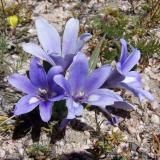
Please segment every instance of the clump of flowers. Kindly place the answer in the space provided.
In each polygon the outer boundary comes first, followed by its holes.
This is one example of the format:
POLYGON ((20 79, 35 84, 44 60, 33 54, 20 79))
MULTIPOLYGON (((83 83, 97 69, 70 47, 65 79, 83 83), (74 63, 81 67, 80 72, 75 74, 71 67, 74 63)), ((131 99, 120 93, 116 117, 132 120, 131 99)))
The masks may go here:
POLYGON ((31 62, 28 76, 21 75, 16 73, 9 77, 9 83, 16 88, 26 94, 19 101, 15 106, 14 115, 19 115, 27 113, 39 106, 39 109, 41 118, 44 122, 48 122, 51 118, 52 114, 52 109, 54 109, 54 101, 66 101, 67 113, 66 117, 62 120, 61 127, 64 128, 69 121, 83 114, 83 110, 86 104, 90 105, 92 107, 97 107, 105 113, 109 115, 110 124, 115 124, 119 120, 111 115, 113 114, 109 110, 109 106, 124 110, 132 110, 136 108, 133 105, 127 102, 117 93, 113 89, 118 87, 127 89, 142 100, 146 98, 153 102, 154 98, 149 92, 142 89, 141 78, 140 73, 131 70, 138 62, 140 58, 140 50, 134 49, 128 56, 127 42, 123 39, 121 39, 121 44, 122 46, 120 59, 117 63, 115 68, 108 64, 102 66, 91 71, 89 66, 88 57, 83 53, 82 49, 86 42, 92 37, 90 33, 84 33, 78 37, 79 27, 79 21, 73 18, 69 19, 66 24, 62 40, 56 29, 52 26, 44 19, 41 17, 36 19, 36 27, 40 45, 32 43, 24 43, 23 46, 24 51, 33 55, 31 62), (48 63, 49 69, 46 69, 46 67, 42 61, 48 63))

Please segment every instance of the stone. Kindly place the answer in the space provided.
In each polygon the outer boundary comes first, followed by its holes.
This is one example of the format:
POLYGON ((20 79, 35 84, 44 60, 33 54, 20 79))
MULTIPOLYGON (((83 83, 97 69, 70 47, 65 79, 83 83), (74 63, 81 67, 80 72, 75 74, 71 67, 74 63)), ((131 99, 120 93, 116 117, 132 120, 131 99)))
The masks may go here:
POLYGON ((2 149, 0 149, 0 157, 3 158, 5 157, 5 151, 2 149))
POLYGON ((136 133, 136 129, 134 127, 128 126, 128 132, 131 134, 135 134, 136 133))
POLYGON ((160 117, 155 114, 154 113, 151 117, 151 122, 158 125, 160 124, 160 117))
POLYGON ((160 106, 158 102, 157 101, 153 101, 151 104, 151 107, 154 111, 156 109, 160 106))
POLYGON ((139 147, 136 143, 130 142, 129 145, 130 150, 133 151, 137 151, 137 150, 139 147))

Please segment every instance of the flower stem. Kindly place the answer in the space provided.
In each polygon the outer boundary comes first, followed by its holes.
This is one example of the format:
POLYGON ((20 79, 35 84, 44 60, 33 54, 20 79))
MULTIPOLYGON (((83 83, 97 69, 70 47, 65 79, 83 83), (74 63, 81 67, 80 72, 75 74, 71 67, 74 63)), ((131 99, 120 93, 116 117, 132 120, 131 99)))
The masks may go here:
POLYGON ((97 114, 97 110, 95 110, 95 115, 96 127, 96 132, 99 133, 100 133, 100 126, 98 120, 97 114))
POLYGON ((5 15, 5 11, 4 7, 3 0, 0 0, 3 12, 4 16, 5 15))

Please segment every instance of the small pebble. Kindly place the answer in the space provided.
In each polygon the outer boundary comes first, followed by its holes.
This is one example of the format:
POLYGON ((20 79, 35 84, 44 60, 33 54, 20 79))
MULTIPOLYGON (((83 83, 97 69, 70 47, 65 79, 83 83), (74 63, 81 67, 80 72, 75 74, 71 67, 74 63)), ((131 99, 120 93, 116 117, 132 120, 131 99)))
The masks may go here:
POLYGON ((151 104, 151 108, 154 110, 158 108, 159 106, 160 108, 160 104, 156 101, 153 101, 151 104))
POLYGON ((134 127, 128 126, 128 132, 131 134, 135 134, 136 133, 136 129, 134 127))
POLYGON ((131 151, 137 151, 138 147, 139 147, 136 143, 130 142, 129 145, 129 149, 130 147, 131 151))
POLYGON ((0 149, 0 157, 3 158, 4 158, 5 155, 5 151, 2 149, 0 149))
POLYGON ((151 122, 158 125, 160 124, 160 117, 154 114, 151 116, 151 122))

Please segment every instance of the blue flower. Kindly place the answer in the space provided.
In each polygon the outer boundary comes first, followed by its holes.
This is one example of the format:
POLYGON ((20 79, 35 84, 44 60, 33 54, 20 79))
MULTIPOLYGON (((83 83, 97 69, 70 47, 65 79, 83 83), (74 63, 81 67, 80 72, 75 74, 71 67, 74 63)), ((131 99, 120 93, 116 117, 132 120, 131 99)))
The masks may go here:
POLYGON ((53 67, 49 70, 47 74, 37 58, 33 58, 31 62, 29 73, 30 80, 26 77, 28 76, 21 75, 16 73, 10 76, 9 79, 9 83, 20 91, 28 95, 23 96, 18 102, 15 107, 14 114, 15 115, 19 115, 27 113, 31 111, 36 107, 39 105, 40 115, 42 119, 44 122, 48 122, 50 120, 52 113, 52 107, 54 103, 54 101, 62 100, 64 97, 64 90, 54 83, 53 78, 57 73, 58 75, 61 71, 62 73, 62 68, 57 66, 53 67))
POLYGON ((95 70, 91 73, 89 73, 88 61, 86 56, 82 53, 78 53, 74 58, 72 63, 65 77, 62 75, 57 75, 54 77, 54 81, 61 87, 65 90, 66 104, 68 111, 67 119, 73 119, 77 116, 78 116, 82 115, 83 109, 83 103, 96 106, 98 107, 105 112, 106 112, 106 108, 105 107, 109 105, 113 105, 115 101, 123 101, 121 97, 117 94, 110 90, 100 88, 110 74, 111 70, 111 66, 109 65, 105 65, 95 70))
POLYGON ((138 62, 140 58, 140 54, 141 55, 139 50, 135 48, 132 51, 130 55, 128 55, 127 42, 123 39, 121 39, 122 48, 121 49, 121 54, 119 62, 116 64, 116 68, 112 70, 112 71, 109 77, 105 83, 104 85, 107 87, 115 88, 118 87, 126 89, 130 91, 142 101, 145 97, 146 98, 151 101, 155 100, 154 99, 153 95, 147 91, 143 90, 142 87, 141 77, 140 73, 139 73, 135 71, 131 71, 131 70, 138 62))
POLYGON ((48 62, 53 65, 58 65, 62 66, 63 70, 66 70, 72 62, 73 58, 76 54, 76 53, 82 49, 86 41, 87 41, 92 37, 90 33, 86 33, 82 34, 78 39, 79 25, 79 21, 76 19, 72 18, 67 21, 64 31, 62 44, 61 39, 56 29, 52 26, 44 19, 41 17, 37 18, 37 19, 35 23, 38 36, 41 46, 41 47, 35 44, 31 43, 27 43, 23 44, 23 48, 25 52, 29 53, 39 58, 48 62))

